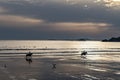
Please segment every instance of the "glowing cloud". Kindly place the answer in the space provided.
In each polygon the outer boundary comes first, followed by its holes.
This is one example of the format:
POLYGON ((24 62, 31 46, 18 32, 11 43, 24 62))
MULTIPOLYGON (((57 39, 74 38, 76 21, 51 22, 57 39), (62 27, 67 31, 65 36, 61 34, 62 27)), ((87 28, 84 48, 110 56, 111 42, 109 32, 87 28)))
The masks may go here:
POLYGON ((120 0, 97 0, 94 2, 103 2, 104 3, 106 7, 119 7, 120 5, 120 0))
POLYGON ((19 25, 24 26, 39 25, 41 23, 45 22, 42 20, 31 18, 20 16, 6 15, 0 15, 0 23, 4 24, 5 25, 17 25, 15 26, 19 25))
POLYGON ((112 0, 115 1, 120 1, 120 0, 112 0))
POLYGON ((103 23, 99 23, 87 22, 85 23, 86 22, 82 23, 77 22, 79 23, 71 22, 64 22, 62 23, 63 22, 59 23, 52 24, 52 26, 55 26, 53 27, 59 30, 66 31, 73 31, 73 32, 77 31, 88 32, 93 32, 91 33, 97 32, 97 33, 104 30, 108 29, 109 26, 111 26, 111 24, 103 23))

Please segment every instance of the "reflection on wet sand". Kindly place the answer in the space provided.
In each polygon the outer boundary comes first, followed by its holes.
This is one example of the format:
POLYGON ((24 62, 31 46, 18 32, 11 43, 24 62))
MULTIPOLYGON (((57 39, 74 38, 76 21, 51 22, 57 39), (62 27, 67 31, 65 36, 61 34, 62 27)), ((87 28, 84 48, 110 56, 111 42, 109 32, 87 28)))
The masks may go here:
MULTIPOLYGON (((0 58, 0 66, 1 64, 3 68, 4 67, 3 64, 7 64, 7 68, 5 69, 0 68, 0 74, 2 74, 2 71, 6 70, 8 71, 10 76, 11 76, 10 79, 23 80, 119 80, 120 71, 119 66, 120 68, 120 63, 118 59, 120 56, 120 55, 116 56, 110 55, 88 55, 84 58, 83 59, 80 55, 74 54, 76 55, 65 55, 67 56, 59 55, 55 56, 51 55, 42 55, 44 56, 38 55, 34 55, 31 57, 26 57, 24 60, 24 57, 25 55, 19 58, 20 57, 12 58, 0 58), (27 61, 30 65, 32 61, 32 58, 34 58, 34 61, 31 66, 32 67, 28 67, 25 62, 27 61), (20 64, 21 63, 23 64, 20 64)), ((4 79, 3 77, 3 80, 10 80, 8 79, 4 79)), ((7 74, 6 72, 5 74, 7 74)))
POLYGON ((90 70, 99 71, 104 72, 108 71, 106 69, 95 67, 89 67, 90 70))
POLYGON ((120 75, 120 71, 118 71, 116 72, 114 73, 120 75))
POLYGON ((26 60, 30 65, 32 62, 32 58, 30 57, 28 58, 27 56, 26 60))
POLYGON ((86 41, 80 42, 82 41, 21 41, 23 42, 19 41, 2 41, 0 47, 0 80, 119 80, 120 72, 120 43, 118 42, 114 42, 86 41), (79 52, 84 51, 84 50, 88 52, 87 56, 83 57, 81 57, 81 53, 79 52), (27 51, 30 51, 34 53, 34 55, 29 56, 30 52, 27 51), (2 46, 6 44, 6 48, 2 46), (29 62, 30 68, 28 65, 29 62), (25 53, 29 53, 25 55, 25 53), (33 61, 34 58, 34 63, 33 61), (27 65, 26 63, 27 60, 27 65))

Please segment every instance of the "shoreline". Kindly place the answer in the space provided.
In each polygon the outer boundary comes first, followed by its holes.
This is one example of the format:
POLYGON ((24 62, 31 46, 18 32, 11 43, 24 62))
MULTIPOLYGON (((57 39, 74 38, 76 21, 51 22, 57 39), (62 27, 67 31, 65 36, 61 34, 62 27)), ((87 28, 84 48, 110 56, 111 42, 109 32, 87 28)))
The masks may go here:
MULTIPOLYGON (((55 55, 47 56, 33 55, 32 59, 32 63, 30 64, 25 60, 25 56, 24 55, 20 56, 3 58, 5 57, 0 58, 0 74, 3 74, 4 72, 4 76, 0 76, 1 79, 4 80, 89 80, 107 80, 111 79, 114 80, 118 80, 120 75, 119 73, 120 71, 119 69, 120 65, 120 61, 116 61, 112 60, 111 59, 115 57, 116 60, 117 58, 116 56, 110 56, 112 55, 107 56, 96 56, 90 55, 85 58, 81 58, 81 57, 76 55, 60 56, 53 56, 55 55), (53 68, 52 64, 56 64, 55 68, 53 68), (93 59, 96 58, 97 57, 97 59, 93 59), (111 65, 115 64, 114 65, 114 66, 111 65), (6 67, 4 66, 5 64, 6 66, 6 67), (9 79, 6 79, 7 78, 9 79)), ((118 58, 119 60, 120 56, 118 56, 118 58)))

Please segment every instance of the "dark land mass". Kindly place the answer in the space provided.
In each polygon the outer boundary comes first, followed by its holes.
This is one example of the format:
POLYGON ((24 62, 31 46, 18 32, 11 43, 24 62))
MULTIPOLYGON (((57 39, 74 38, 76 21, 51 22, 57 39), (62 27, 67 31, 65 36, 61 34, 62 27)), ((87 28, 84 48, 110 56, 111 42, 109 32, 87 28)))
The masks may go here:
POLYGON ((101 41, 105 42, 120 42, 120 37, 113 37, 109 39, 105 39, 101 41))
POLYGON ((59 40, 72 41, 87 41, 92 39, 82 38, 80 39, 46 39, 49 40, 59 40))

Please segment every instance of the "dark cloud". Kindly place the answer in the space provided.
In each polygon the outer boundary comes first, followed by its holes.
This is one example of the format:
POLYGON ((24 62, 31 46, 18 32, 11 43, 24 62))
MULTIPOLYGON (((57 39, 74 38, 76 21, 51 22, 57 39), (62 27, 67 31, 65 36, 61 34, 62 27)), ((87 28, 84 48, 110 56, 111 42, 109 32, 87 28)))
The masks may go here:
POLYGON ((43 39, 54 38, 70 38, 89 37, 99 39, 106 37, 115 36, 119 36, 120 34, 119 32, 120 28, 120 22, 119 24, 120 18, 120 8, 118 7, 106 6, 105 2, 103 2, 103 0, 100 2, 96 0, 65 0, 67 1, 63 0, 6 0, 2 1, 2 0, 0 2, 0 31, 1 39, 40 39, 45 38, 43 39), (104 24, 104 26, 99 26, 102 24, 104 24), (84 29, 82 28, 83 26, 84 28, 84 29), (95 30, 96 32, 96 33, 94 32, 95 30), (4 19, 7 18, 9 19, 4 19), (83 25, 84 23, 84 27, 83 25))

